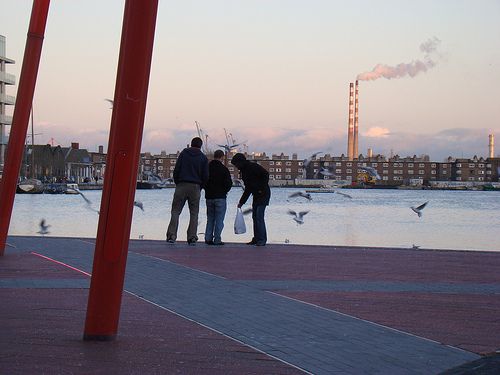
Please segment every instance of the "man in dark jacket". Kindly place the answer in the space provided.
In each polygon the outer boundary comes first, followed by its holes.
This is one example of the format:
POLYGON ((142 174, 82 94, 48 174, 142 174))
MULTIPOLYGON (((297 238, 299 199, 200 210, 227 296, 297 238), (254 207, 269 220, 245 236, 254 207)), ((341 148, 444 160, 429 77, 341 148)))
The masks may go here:
POLYGON ((243 154, 237 153, 232 158, 231 163, 239 169, 245 186, 244 191, 238 203, 238 208, 245 204, 250 195, 253 195, 252 212, 253 226, 254 236, 248 245, 264 246, 267 241, 267 236, 264 216, 266 207, 270 202, 269 174, 267 170, 258 164, 247 160, 243 154))
POLYGON ((201 187, 205 185, 208 179, 208 158, 201 152, 202 140, 198 137, 194 137, 191 142, 191 147, 184 149, 179 155, 174 169, 173 176, 176 186, 172 203, 171 218, 166 234, 167 242, 172 243, 176 242, 179 217, 186 201, 188 202, 190 217, 189 225, 187 231, 187 240, 189 245, 194 245, 198 239, 197 234, 198 217, 201 187))
POLYGON ((228 169, 222 162, 225 153, 221 150, 214 151, 214 158, 209 164, 209 178, 205 188, 205 195, 207 210, 207 221, 205 233, 205 243, 212 245, 224 245, 221 239, 221 235, 224 225, 224 219, 227 207, 226 198, 228 193, 232 186, 232 180, 228 169))

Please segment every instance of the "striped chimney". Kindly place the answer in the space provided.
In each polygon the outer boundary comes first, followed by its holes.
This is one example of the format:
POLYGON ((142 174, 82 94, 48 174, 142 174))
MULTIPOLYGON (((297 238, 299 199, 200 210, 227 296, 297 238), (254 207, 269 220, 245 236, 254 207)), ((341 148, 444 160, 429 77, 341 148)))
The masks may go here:
POLYGON ((489 136, 489 158, 494 158, 494 136, 495 135, 491 134, 489 136))
POLYGON ((358 84, 358 80, 356 80, 355 83, 355 88, 354 109, 354 119, 353 140, 353 155, 354 159, 357 159, 359 155, 358 142, 359 139, 358 134, 358 125, 359 115, 358 111, 359 107, 358 98, 359 93, 358 84))
POLYGON ((354 145, 353 141, 354 141, 353 137, 354 129, 354 108, 353 110, 354 102, 354 87, 353 83, 350 83, 349 90, 349 106, 348 129, 348 146, 347 155, 349 160, 353 160, 354 150, 353 145, 354 145))

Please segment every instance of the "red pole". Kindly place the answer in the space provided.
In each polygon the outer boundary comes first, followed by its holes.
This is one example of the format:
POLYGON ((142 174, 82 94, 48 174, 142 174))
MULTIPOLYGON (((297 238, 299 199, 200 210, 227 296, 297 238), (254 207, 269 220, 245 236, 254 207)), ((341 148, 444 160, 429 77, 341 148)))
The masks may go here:
POLYGON ((5 160, 2 180, 0 183, 0 256, 3 256, 12 212, 22 158, 23 157, 24 145, 34 93, 41 53, 50 0, 34 0, 32 10, 22 67, 14 110, 12 123, 5 160))
POLYGON ((136 183, 137 171, 143 129, 150 70, 154 37, 158 0, 127 0, 125 4, 121 43, 119 58, 106 166, 105 179, 102 197, 92 275, 84 334, 84 340, 113 340, 117 333, 126 263, 136 183))

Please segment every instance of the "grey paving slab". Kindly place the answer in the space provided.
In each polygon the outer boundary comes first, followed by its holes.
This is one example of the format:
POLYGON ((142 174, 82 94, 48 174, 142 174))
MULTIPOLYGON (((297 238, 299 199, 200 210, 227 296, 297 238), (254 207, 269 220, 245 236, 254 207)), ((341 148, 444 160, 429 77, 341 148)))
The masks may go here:
MULTIPOLYGON (((128 258, 125 286, 126 290, 164 308, 198 322, 314 374, 434 374, 479 358, 477 355, 329 310, 280 296, 241 282, 229 280, 172 263, 168 261, 130 252, 128 258)), ((93 245, 85 241, 66 239, 45 239, 13 238, 12 242, 19 248, 34 250, 87 272, 91 272, 93 245)))
POLYGON ((0 279, 0 288, 45 288, 49 289, 66 288, 71 288, 84 289, 89 288, 89 279, 38 279, 24 279, 17 278, 13 279, 0 279))
POLYGON ((303 291, 344 291, 348 292, 359 291, 386 292, 413 292, 436 293, 455 293, 478 294, 488 295, 489 294, 500 294, 500 284, 454 283, 431 282, 433 283, 401 282, 371 281, 328 281, 306 280, 236 280, 239 282, 252 287, 264 290, 280 290, 303 291))

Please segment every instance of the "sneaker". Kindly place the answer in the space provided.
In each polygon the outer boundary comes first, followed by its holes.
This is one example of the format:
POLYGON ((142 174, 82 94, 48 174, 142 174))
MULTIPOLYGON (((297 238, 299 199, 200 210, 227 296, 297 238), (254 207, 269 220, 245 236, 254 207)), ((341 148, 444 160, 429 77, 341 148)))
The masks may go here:
POLYGON ((188 240, 188 245, 191 246, 195 246, 196 244, 196 240, 188 240))
POLYGON ((166 242, 171 244, 175 243, 175 240, 171 238, 168 238, 166 241, 166 242))
POLYGON ((212 244, 216 246, 221 246, 226 244, 223 242, 213 242, 212 244))
POLYGON ((205 241, 205 244, 210 245, 214 245, 214 242, 212 241, 205 241))
POLYGON ((245 244, 249 245, 254 245, 257 243, 253 240, 251 241, 245 244))
POLYGON ((255 246, 264 246, 267 244, 265 243, 255 243, 255 246))

